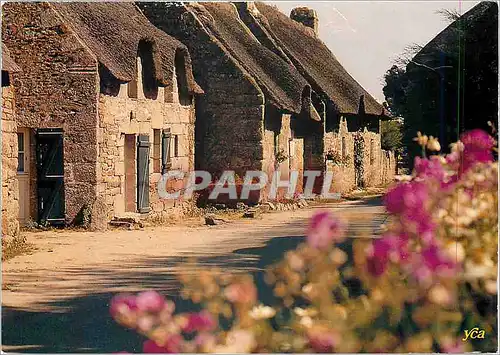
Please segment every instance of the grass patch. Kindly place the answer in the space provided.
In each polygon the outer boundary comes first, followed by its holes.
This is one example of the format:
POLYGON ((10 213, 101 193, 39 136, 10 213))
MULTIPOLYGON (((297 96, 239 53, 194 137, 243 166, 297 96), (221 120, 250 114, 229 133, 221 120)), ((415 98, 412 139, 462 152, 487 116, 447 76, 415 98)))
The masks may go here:
POLYGON ((22 236, 17 236, 9 240, 2 239, 2 261, 8 260, 16 256, 27 254, 33 250, 33 245, 27 242, 26 237, 22 236))

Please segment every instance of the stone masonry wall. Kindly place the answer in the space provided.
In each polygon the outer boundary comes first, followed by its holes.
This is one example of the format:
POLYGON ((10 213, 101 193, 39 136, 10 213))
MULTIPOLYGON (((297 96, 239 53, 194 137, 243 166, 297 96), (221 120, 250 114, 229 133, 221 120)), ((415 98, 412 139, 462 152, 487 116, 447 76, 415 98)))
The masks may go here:
MULTIPOLYGON (((325 133, 325 153, 326 169, 333 172, 334 176, 332 186, 329 192, 339 192, 343 193, 351 191, 356 187, 356 183, 354 161, 354 136, 355 132, 348 132, 347 119, 341 119, 338 131, 330 131, 325 133), (342 142, 345 142, 345 149, 342 148, 342 142)), ((373 187, 386 184, 394 179, 395 171, 395 160, 393 152, 387 152, 381 149, 380 133, 369 131, 365 128, 361 133, 361 137, 364 143, 362 166, 364 187, 373 187)))
POLYGON ((160 3, 143 3, 139 5, 149 20, 159 28, 182 42, 188 47, 192 61, 194 77, 205 93, 196 100, 196 168, 208 171, 215 175, 225 170, 234 170, 242 177, 247 170, 260 170, 263 163, 264 155, 262 142, 264 134, 263 120, 264 116, 264 100, 262 92, 247 72, 232 58, 215 38, 209 35, 195 17, 182 6, 171 6, 160 3))
MULTIPOLYGON (((95 59, 54 12, 49 3, 7 3, 3 5, 2 39, 9 48, 13 58, 23 70, 16 74, 12 82, 16 93, 16 116, 18 127, 36 128, 62 128, 64 132, 64 179, 66 223, 71 224, 83 206, 92 204, 96 197, 97 137, 97 63, 95 59)), ((31 191, 36 191, 36 171, 31 170, 31 191)), ((31 194, 33 218, 36 219, 36 193, 31 194)))
POLYGON ((345 119, 341 119, 338 132, 325 132, 325 152, 326 170, 333 172, 333 178, 330 190, 331 193, 343 193, 351 191, 355 186, 354 153, 354 138, 351 132, 348 132, 347 123, 345 119))
MULTIPOLYGON (((160 200, 157 188, 157 184, 161 176, 161 156, 155 156, 154 145, 159 143, 161 153, 161 141, 155 142, 154 130, 170 129, 171 135, 170 148, 171 170, 180 170, 187 173, 194 169, 194 124, 195 118, 193 105, 180 105, 176 79, 174 73, 173 84, 173 93, 167 92, 165 87, 159 87, 157 97, 153 99, 145 97, 141 80, 137 84, 137 98, 129 98, 127 85, 135 85, 131 83, 121 84, 117 96, 101 94, 99 102, 99 128, 98 133, 99 155, 99 168, 98 172, 99 180, 99 194, 105 205, 107 219, 128 214, 125 207, 125 168, 124 151, 125 135, 134 135, 136 140, 138 134, 145 134, 149 136, 150 148, 149 171, 149 197, 151 210, 150 217, 158 221, 173 217, 181 212, 183 205, 181 199, 160 200), (178 148, 174 146, 177 136, 178 148)), ((170 181, 168 187, 182 188, 186 180, 177 181, 170 181)), ((142 70, 140 60, 138 60, 138 73, 142 70)))
POLYGON ((12 87, 6 86, 2 88, 2 148, 2 198, 1 203, 2 223, 1 227, 2 233, 2 238, 13 237, 18 235, 19 231, 19 224, 18 220, 19 210, 19 202, 18 204, 19 192, 18 181, 16 175, 17 171, 18 157, 17 126, 14 115, 14 97, 12 87))

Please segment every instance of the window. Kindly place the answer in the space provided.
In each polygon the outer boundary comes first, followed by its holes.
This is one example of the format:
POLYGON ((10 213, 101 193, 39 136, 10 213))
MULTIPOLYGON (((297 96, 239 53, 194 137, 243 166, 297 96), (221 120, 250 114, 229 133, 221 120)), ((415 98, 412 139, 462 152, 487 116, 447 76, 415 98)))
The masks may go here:
POLYGON ((342 158, 345 159, 347 154, 346 151, 347 150, 346 143, 346 138, 344 137, 342 137, 341 142, 341 146, 342 158))
POLYGON ((179 155, 179 135, 174 135, 174 157, 178 157, 179 155))
POLYGON ((161 155, 162 163, 162 174, 165 174, 167 170, 171 167, 170 147, 170 143, 171 137, 170 129, 165 129, 164 132, 163 130, 161 147, 162 151, 161 155))
POLYGON ((24 133, 19 133, 17 134, 18 138, 18 165, 17 170, 20 174, 25 172, 25 137, 24 133))
POLYGON ((153 162, 153 172, 156 173, 160 173, 161 171, 161 130, 159 129, 154 129, 153 132, 153 150, 152 154, 153 162))

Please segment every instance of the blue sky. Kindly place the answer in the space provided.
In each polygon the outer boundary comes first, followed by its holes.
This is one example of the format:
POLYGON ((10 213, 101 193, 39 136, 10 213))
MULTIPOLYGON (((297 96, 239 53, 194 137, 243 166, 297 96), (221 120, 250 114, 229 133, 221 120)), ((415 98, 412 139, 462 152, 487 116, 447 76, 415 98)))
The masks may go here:
POLYGON ((380 102, 385 101, 382 91, 384 73, 405 50, 409 46, 415 44, 424 45, 450 23, 438 11, 443 9, 454 10, 465 13, 479 1, 458 1, 453 1, 313 1, 265 1, 276 6, 288 16, 292 8, 299 6, 307 6, 316 10, 319 18, 319 36, 332 51, 337 58, 351 75, 371 94, 380 102))

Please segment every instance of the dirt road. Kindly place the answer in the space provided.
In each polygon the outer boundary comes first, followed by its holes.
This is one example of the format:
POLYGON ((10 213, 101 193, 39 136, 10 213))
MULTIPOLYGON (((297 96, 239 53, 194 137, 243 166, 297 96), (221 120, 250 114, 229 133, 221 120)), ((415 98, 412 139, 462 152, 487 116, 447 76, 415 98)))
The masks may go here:
POLYGON ((86 232, 64 231, 33 233, 28 234, 28 241, 35 245, 36 251, 30 255, 19 256, 3 263, 2 320, 2 350, 21 352, 111 352, 123 350, 139 351, 139 339, 114 324, 108 315, 108 303, 113 294, 123 291, 136 291, 146 289, 155 289, 173 298, 177 298, 178 284, 174 277, 179 270, 188 268, 184 262, 188 256, 196 256, 200 264, 188 271, 194 272, 207 265, 216 265, 232 272, 240 270, 254 270, 275 261, 287 250, 294 248, 302 239, 308 219, 317 208, 329 209, 353 221, 350 234, 373 234, 386 217, 378 199, 361 201, 329 204, 294 211, 276 212, 262 215, 260 219, 244 219, 217 226, 185 225, 153 228, 131 231, 86 232))

